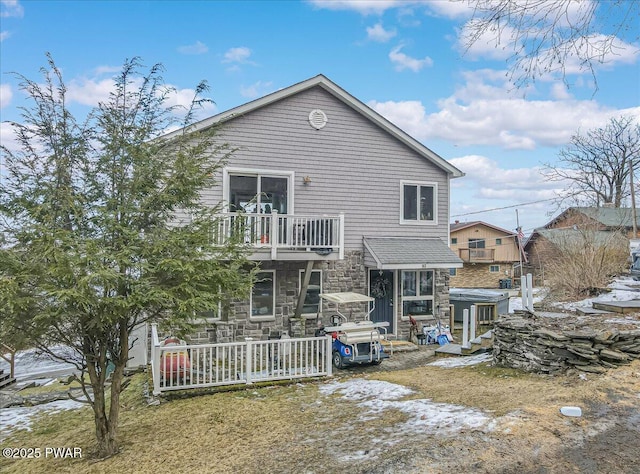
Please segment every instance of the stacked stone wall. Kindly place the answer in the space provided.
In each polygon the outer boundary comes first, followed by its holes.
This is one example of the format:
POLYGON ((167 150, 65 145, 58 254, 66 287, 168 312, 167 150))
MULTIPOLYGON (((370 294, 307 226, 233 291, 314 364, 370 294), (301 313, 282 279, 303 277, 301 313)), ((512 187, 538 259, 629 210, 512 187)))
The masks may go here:
POLYGON ((550 325, 548 319, 508 315, 496 321, 494 329, 494 339, 493 360, 496 365, 521 369, 530 372, 552 374, 563 373, 570 369, 576 369, 583 372, 600 373, 640 357, 640 321, 635 322, 631 320, 629 325, 606 325, 599 321, 592 327, 583 321, 576 325, 564 319, 562 328, 556 323, 550 325))

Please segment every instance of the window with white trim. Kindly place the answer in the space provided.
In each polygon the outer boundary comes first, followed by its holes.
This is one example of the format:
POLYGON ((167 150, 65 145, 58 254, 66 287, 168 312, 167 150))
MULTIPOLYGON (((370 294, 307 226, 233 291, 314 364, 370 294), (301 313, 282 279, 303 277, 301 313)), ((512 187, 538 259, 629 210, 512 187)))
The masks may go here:
POLYGON ((457 276, 457 268, 450 268, 449 271, 450 276, 457 276))
POLYGON ((272 320, 275 316, 275 270, 264 270, 257 273, 255 282, 251 291, 250 306, 250 318, 253 320, 272 320))
POLYGON ((262 172, 238 171, 229 171, 227 197, 230 212, 242 211, 248 213, 254 213, 269 214, 274 210, 281 214, 287 214, 290 206, 290 174, 277 175, 273 173, 262 172))
POLYGON ((433 316, 434 292, 434 270, 415 271, 402 271, 401 283, 402 287, 401 289, 402 305, 403 310, 402 315, 406 317, 411 316, 433 316))
POLYGON ((410 224, 425 224, 437 222, 437 207, 436 203, 437 187, 436 183, 412 182, 401 181, 401 223, 410 224))
MULTIPOLYGON (((307 317, 316 317, 321 312, 320 295, 322 292, 322 270, 316 269, 318 270, 312 270, 308 287, 302 310, 302 316, 307 317)), ((301 269, 299 271, 299 283, 298 290, 300 293, 305 275, 305 270, 301 269)))
POLYGON ((215 322, 221 320, 222 310, 222 303, 218 302, 217 306, 214 310, 203 311, 198 314, 197 320, 208 322, 215 322))
POLYGON ((490 273, 496 273, 500 272, 500 266, 498 265, 490 265, 489 269, 490 273))

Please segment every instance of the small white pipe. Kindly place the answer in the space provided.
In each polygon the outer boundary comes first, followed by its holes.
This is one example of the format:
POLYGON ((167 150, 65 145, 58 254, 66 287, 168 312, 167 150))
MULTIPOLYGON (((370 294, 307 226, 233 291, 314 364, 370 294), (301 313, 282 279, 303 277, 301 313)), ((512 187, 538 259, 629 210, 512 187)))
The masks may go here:
POLYGON ((476 337, 476 306, 472 304, 470 314, 470 334, 469 341, 473 341, 476 337))
POLYGON ((469 340, 468 336, 469 324, 469 310, 464 308, 463 313, 463 332, 462 347, 467 348, 469 347, 469 340))

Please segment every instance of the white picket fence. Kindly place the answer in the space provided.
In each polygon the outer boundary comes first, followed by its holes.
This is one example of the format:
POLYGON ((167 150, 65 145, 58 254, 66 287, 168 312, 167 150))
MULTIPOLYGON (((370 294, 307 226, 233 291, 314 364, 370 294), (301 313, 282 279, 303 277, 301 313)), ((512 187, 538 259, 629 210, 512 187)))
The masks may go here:
POLYGON ((191 345, 191 344, 162 346, 159 340, 156 326, 152 324, 151 339, 151 365, 153 377, 154 395, 169 391, 269 381, 328 376, 332 376, 332 341, 331 336, 260 341, 249 340, 242 342, 191 345))

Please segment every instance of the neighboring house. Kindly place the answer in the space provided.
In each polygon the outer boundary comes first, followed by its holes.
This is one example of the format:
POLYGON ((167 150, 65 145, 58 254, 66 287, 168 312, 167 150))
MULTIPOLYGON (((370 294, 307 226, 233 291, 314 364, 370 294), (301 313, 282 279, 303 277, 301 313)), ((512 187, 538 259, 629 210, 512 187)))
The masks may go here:
POLYGON ((526 241, 524 246, 525 252, 528 257, 528 265, 526 271, 532 273, 538 284, 543 284, 545 267, 551 261, 557 257, 562 248, 573 245, 583 245, 585 238, 593 239, 595 245, 627 245, 620 242, 619 238, 633 239, 633 211, 628 208, 594 207, 572 207, 562 212, 543 227, 534 230, 526 241), (618 242, 613 243, 612 238, 618 242))
POLYGON ((455 268, 451 270, 450 286, 462 288, 506 288, 511 283, 514 276, 520 276, 519 271, 515 275, 514 270, 519 268, 521 258, 516 233, 479 221, 475 221, 463 223, 456 221, 450 228, 450 248, 461 258, 464 263, 462 268, 455 268))
MULTIPOLYGON (((213 206, 223 201, 224 211, 217 239, 239 229, 253 248, 252 259, 260 262, 261 269, 249 300, 231 302, 208 320, 208 326, 199 338, 225 342, 249 337, 267 339, 288 331, 293 337, 313 333, 320 321, 327 325, 331 313, 320 305, 320 292, 354 291, 376 297, 373 321, 389 321, 389 333, 405 339, 409 333, 409 316, 430 320, 438 310, 447 319, 449 308, 449 268, 462 267, 462 261, 448 248, 450 179, 464 176, 462 172, 322 75, 317 76, 200 122, 196 128, 217 127, 219 139, 236 149, 219 175, 218 186, 205 192, 204 199, 213 206)), ((362 308, 353 308, 353 317, 363 317, 362 308)))
MULTIPOLYGON (((612 231, 621 231, 629 238, 635 238, 633 235, 633 210, 629 208, 595 207, 571 207, 561 213, 544 226, 545 229, 564 229, 573 228, 573 226, 583 227, 587 226, 595 230, 612 231)), ((636 209, 636 224, 640 223, 640 214, 636 209)))

